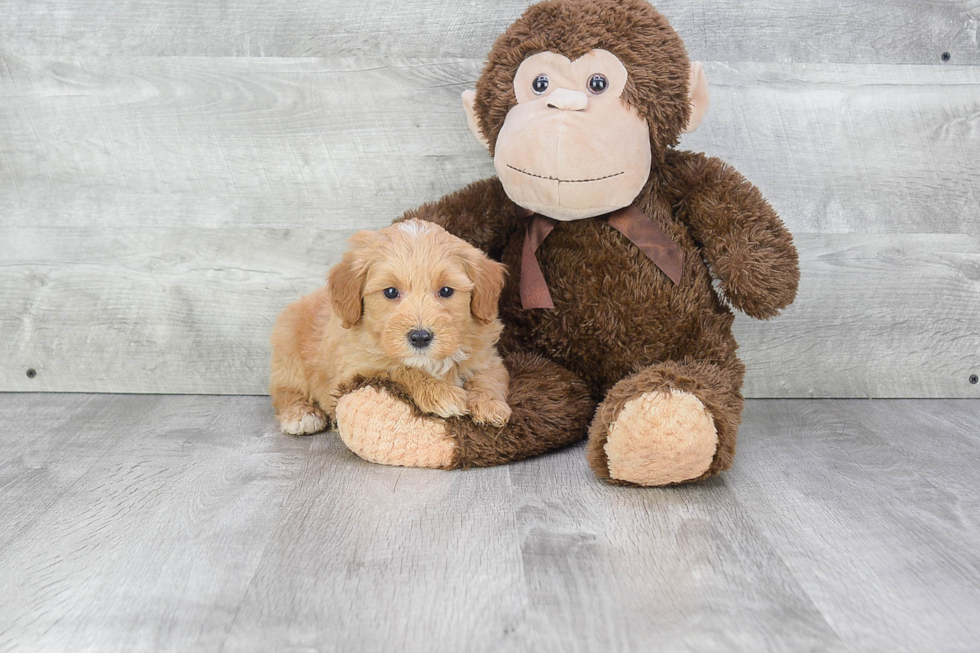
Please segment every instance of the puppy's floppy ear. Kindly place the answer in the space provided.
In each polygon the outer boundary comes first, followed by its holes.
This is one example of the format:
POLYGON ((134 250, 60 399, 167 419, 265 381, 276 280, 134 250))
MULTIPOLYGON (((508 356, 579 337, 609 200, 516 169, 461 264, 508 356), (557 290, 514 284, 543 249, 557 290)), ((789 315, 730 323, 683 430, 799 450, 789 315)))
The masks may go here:
POLYGON ((474 284, 471 296, 471 312, 476 318, 484 323, 490 323, 497 317, 499 298, 504 285, 506 267, 502 264, 491 259, 481 251, 471 247, 463 256, 463 265, 466 273, 474 284))
POLYGON ((350 249, 345 253, 341 261, 332 268, 328 275, 328 284, 333 313, 341 319, 343 328, 350 328, 360 320, 362 313, 362 296, 370 259, 368 250, 376 237, 375 232, 361 231, 353 235, 349 240, 350 249))

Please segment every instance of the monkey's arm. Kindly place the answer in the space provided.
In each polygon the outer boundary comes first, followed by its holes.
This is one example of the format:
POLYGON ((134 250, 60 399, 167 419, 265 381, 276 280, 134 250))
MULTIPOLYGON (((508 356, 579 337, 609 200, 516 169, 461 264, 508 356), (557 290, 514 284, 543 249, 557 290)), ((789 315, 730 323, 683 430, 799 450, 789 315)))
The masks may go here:
POLYGON ((502 185, 497 178, 493 177, 474 182, 459 190, 446 195, 438 200, 408 211, 396 220, 419 219, 437 223, 450 232, 485 252, 493 258, 498 258, 510 232, 523 224, 517 215, 517 207, 506 195, 502 185))
POLYGON ((691 185, 678 206, 691 227, 714 274, 719 279, 730 305, 759 320, 774 317, 795 299, 799 277, 798 255, 791 236, 782 221, 757 188, 734 169, 718 159, 695 154, 685 162, 691 185))

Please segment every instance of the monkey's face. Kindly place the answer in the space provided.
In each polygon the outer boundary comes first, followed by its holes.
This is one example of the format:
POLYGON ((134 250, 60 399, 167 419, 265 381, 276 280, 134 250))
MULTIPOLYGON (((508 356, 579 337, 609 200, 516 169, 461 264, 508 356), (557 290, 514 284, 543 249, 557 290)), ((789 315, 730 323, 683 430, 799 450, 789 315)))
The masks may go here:
POLYGON ((651 150, 648 123, 621 98, 629 77, 626 68, 616 56, 606 50, 594 50, 574 61, 554 52, 541 52, 526 58, 518 69, 513 82, 517 103, 508 113, 496 140, 494 162, 497 173, 509 197, 520 206, 559 220, 576 220, 600 215, 629 205, 642 189, 650 174, 651 150))

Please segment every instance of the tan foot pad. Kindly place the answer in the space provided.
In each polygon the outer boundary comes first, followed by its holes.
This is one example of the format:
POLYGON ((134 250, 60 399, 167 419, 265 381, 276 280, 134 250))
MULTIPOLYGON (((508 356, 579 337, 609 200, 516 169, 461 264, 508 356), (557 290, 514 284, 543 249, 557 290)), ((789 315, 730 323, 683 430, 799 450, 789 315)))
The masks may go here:
POLYGON ((342 441, 355 453, 366 460, 381 464, 411 467, 447 468, 452 466, 455 449, 454 441, 448 436, 445 423, 438 418, 422 417, 416 415, 408 404, 377 388, 368 386, 342 396, 336 407, 338 428, 342 441))
POLYGON ((645 486, 658 486, 681 482, 699 477, 708 470, 717 449, 717 432, 712 418, 700 400, 687 392, 648 392, 628 401, 621 409, 616 419, 609 427, 605 450, 611 477, 645 486))

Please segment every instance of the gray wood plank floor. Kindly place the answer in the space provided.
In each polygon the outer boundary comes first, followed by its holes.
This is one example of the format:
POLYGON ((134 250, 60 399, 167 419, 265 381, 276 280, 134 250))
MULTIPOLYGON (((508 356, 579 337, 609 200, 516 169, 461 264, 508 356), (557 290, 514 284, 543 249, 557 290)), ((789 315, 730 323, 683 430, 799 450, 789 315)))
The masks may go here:
POLYGON ((346 450, 334 433, 298 439, 276 434, 267 398, 258 397, 0 394, 0 651, 331 651, 337 650, 498 651, 977 650, 980 642, 980 464, 980 400, 749 400, 735 470, 703 484, 667 489, 631 489, 606 486, 592 478, 579 447, 512 466, 455 472, 389 468, 365 463, 346 450))

